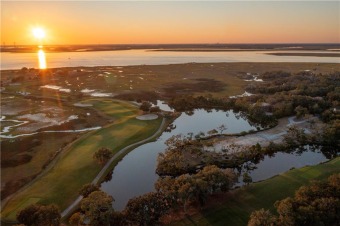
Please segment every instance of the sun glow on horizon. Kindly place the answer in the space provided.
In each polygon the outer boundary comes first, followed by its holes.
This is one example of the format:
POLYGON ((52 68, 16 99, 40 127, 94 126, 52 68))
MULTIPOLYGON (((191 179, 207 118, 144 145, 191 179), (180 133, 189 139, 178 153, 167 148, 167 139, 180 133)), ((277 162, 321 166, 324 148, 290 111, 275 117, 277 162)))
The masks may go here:
POLYGON ((45 33, 44 29, 40 27, 35 27, 37 28, 33 28, 32 31, 34 37, 40 40, 44 38, 46 34, 45 33))

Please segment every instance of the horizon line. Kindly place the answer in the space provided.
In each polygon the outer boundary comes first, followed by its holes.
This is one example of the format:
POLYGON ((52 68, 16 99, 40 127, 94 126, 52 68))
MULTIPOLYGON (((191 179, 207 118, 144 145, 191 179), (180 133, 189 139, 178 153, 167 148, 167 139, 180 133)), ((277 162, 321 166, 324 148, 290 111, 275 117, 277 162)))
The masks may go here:
MULTIPOLYGON (((70 45, 74 46, 79 45, 79 46, 84 45, 98 45, 96 46, 103 45, 276 45, 274 44, 279 45, 292 44, 297 45, 297 44, 301 45, 326 44, 336 44, 340 45, 340 42, 271 42, 273 43, 267 42, 259 42, 251 43, 253 42, 235 43, 222 43, 217 42, 213 43, 100 43, 94 44, 96 43, 78 44, 46 44, 41 46, 70 46, 70 45)), ((37 44, 16 44, 18 43, 8 44, 4 43, 0 45, 2 46, 0 47, 9 46, 37 46, 37 44)))

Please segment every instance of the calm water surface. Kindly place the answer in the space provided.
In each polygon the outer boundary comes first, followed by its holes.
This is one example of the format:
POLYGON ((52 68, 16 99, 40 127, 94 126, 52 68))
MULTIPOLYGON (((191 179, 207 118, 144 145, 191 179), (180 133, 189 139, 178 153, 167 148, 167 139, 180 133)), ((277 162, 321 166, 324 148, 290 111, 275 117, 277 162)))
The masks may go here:
MULTIPOLYGON (((256 51, 210 52, 175 52, 140 50, 125 50, 121 51, 106 51, 84 52, 73 52, 45 53, 47 68, 86 66, 116 66, 139 65, 145 64, 152 65, 173 64, 194 62, 199 63, 224 62, 308 62, 331 63, 339 63, 339 58, 335 57, 316 57, 294 56, 283 56, 267 55, 270 51, 256 51)), ((23 67, 29 67, 38 68, 39 66, 37 53, 17 53, 1 52, 1 70, 14 69, 19 69, 23 67)), ((324 53, 334 53, 334 51, 320 51, 324 53)), ((307 51, 289 51, 294 52, 302 53, 307 51)), ((271 51, 272 52, 280 52, 278 51, 271 51)))
POLYGON ((164 132, 157 141, 143 145, 135 149, 124 157, 122 161, 118 163, 114 170, 111 181, 103 183, 101 187, 103 191, 104 191, 111 195, 115 198, 114 207, 117 210, 122 210, 125 206, 130 198, 152 191, 154 191, 154 184, 159 176, 155 173, 158 153, 163 152, 167 146, 164 143, 167 139, 174 135, 181 134, 185 135, 188 133, 193 132, 195 135, 201 131, 206 133, 208 131, 216 128, 222 124, 226 125, 228 129, 223 133, 237 133, 257 128, 251 126, 247 121, 241 118, 237 119, 235 114, 231 111, 226 112, 213 110, 210 114, 204 110, 195 110, 193 115, 190 116, 184 113, 173 122, 176 128, 169 133, 164 132))
MULTIPOLYGON (((308 149, 306 151, 300 154, 294 153, 289 154, 287 153, 276 153, 274 157, 265 156, 261 162, 256 165, 257 168, 249 172, 249 174, 252 178, 254 183, 255 182, 267 179, 279 174, 287 171, 294 167, 295 168, 300 168, 309 165, 315 165, 328 160, 319 150, 314 152, 308 149)), ((238 185, 243 185, 242 178, 240 178, 238 185)))
MULTIPOLYGON (((123 210, 129 199, 149 192, 154 191, 154 184, 159 176, 155 173, 158 153, 163 152, 167 146, 163 143, 170 137, 181 133, 185 135, 191 132, 196 134, 201 131, 205 133, 210 130, 216 128, 224 123, 228 128, 224 133, 238 133, 244 131, 248 131, 256 128, 252 126, 244 119, 239 117, 232 111, 225 112, 213 110, 210 114, 204 110, 195 110, 193 115, 190 116, 184 113, 172 123, 177 127, 169 133, 164 132, 156 142, 145 144, 135 149, 123 158, 115 168, 111 180, 107 182, 102 183, 101 189, 111 195, 115 198, 114 206, 115 210, 123 210)), ((278 153, 272 158, 266 156, 257 166, 257 169, 250 172, 253 182, 266 179, 278 174, 286 171, 293 167, 302 167, 306 165, 313 165, 326 160, 322 153, 308 151, 298 155, 294 154, 278 153)))

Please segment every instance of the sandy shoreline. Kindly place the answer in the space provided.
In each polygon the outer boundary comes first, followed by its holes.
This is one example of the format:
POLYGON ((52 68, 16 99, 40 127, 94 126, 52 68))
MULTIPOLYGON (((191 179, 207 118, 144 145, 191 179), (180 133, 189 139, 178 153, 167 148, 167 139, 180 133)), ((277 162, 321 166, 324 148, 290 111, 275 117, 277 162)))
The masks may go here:
POLYGON ((295 116, 291 116, 293 117, 288 117, 280 119, 278 124, 276 127, 266 130, 243 136, 231 136, 220 138, 214 143, 212 147, 208 147, 207 150, 220 150, 224 149, 232 144, 240 147, 244 147, 259 144, 262 146, 267 146, 270 142, 279 143, 283 141, 283 135, 287 134, 288 128, 293 125, 298 127, 304 129, 305 133, 309 134, 321 127, 322 123, 318 119, 314 117, 307 119, 297 120, 295 116), (313 125, 312 125, 311 121, 314 121, 313 125))

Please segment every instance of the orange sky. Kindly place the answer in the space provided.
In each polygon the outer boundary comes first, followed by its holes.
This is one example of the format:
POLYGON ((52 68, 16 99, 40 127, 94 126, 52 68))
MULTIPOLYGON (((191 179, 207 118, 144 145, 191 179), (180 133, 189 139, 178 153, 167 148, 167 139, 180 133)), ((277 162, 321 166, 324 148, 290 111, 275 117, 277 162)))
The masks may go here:
POLYGON ((231 1, 223 2, 183 2, 179 1, 165 2, 122 2, 108 1, 104 2, 82 1, 71 2, 67 1, 43 1, 37 2, 1 1, 1 44, 37 44, 38 40, 34 38, 31 31, 33 27, 40 26, 46 30, 46 37, 42 44, 108 44, 171 43, 317 43, 325 42, 334 43, 340 43, 340 17, 339 13, 340 5, 339 1, 327 2, 322 1, 306 2, 296 2, 292 1, 278 2, 262 2, 258 1, 242 2, 231 1))

